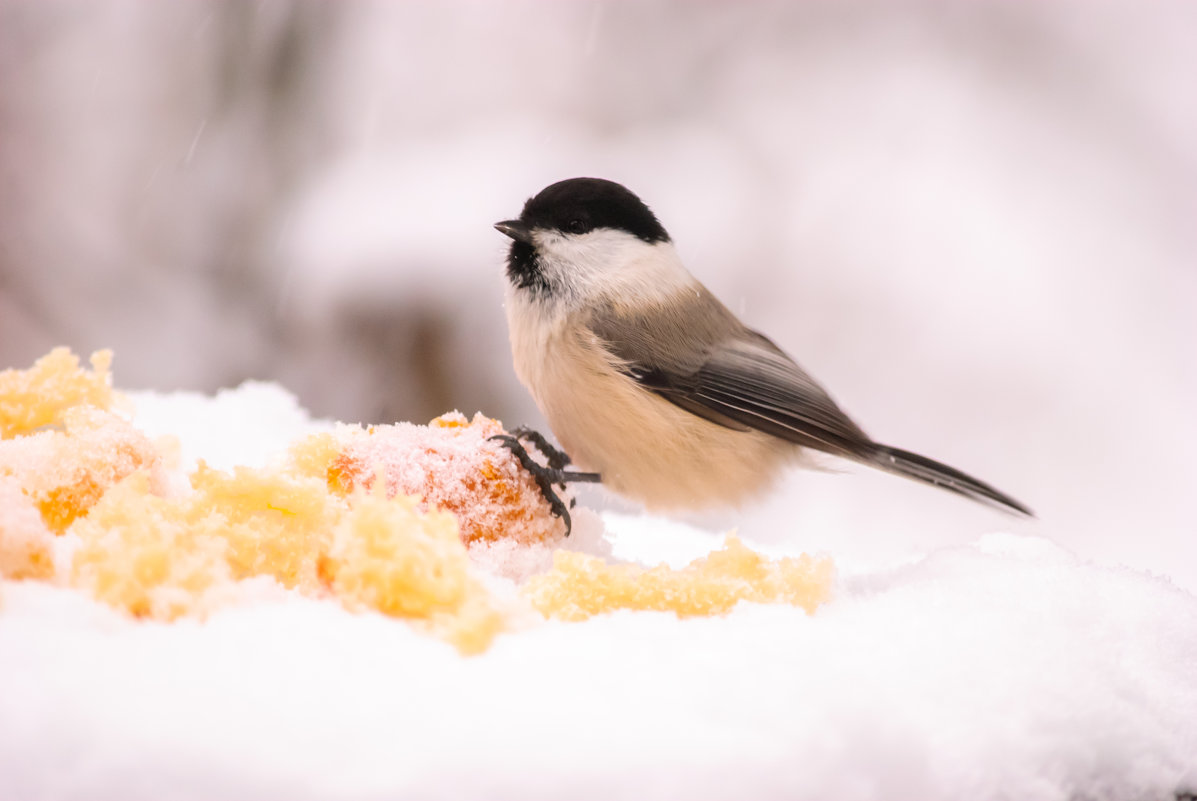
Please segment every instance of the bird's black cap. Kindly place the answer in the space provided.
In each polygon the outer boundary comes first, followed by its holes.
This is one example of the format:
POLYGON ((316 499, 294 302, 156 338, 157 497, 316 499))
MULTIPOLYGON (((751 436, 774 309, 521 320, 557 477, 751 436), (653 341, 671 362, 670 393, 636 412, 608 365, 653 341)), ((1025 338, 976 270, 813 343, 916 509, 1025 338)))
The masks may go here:
MULTIPOLYGON (((519 220, 525 230, 534 228, 553 229, 569 234, 582 234, 600 227, 624 231, 650 243, 666 242, 671 239, 650 209, 633 193, 619 183, 598 178, 573 178, 554 183, 526 202, 519 220)), ((501 231, 518 239, 513 232, 500 227, 501 231)))

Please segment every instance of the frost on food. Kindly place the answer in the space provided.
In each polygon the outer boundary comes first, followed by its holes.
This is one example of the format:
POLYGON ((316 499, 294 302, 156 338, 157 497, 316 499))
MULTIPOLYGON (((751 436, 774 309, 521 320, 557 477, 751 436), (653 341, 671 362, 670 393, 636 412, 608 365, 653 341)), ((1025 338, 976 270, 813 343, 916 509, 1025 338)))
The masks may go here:
MULTIPOLYGON (((88 591, 93 597, 137 617, 166 621, 205 613, 237 597, 241 580, 265 577, 292 591, 412 620, 467 652, 483 650, 504 623, 488 592, 474 576, 453 515, 421 509, 404 494, 390 499, 329 486, 327 476, 313 477, 299 458, 267 469, 236 468, 228 474, 202 465, 190 476, 190 490, 168 495, 162 457, 154 443, 111 409, 119 400, 108 385, 109 354, 93 356, 94 372, 85 371, 68 351, 60 348, 25 370, 0 373, 0 409, 5 437, 0 443, 0 578, 57 580, 88 591), (70 548, 57 547, 56 534, 69 533, 70 548), (56 554, 66 554, 63 565, 56 562, 56 554)), ((318 449, 308 448, 306 458, 312 461, 318 449)))
POLYGON ((160 455, 151 440, 121 417, 91 406, 80 406, 62 410, 62 430, 45 430, 12 439, 0 440, 0 475, 14 478, 39 510, 45 523, 52 530, 60 534, 74 520, 84 514, 117 482, 139 470, 147 471, 153 478, 156 488, 163 479, 160 455))
POLYGON ((54 557, 54 535, 45 525, 37 508, 25 494, 17 480, 7 476, 0 476, 0 578, 21 579, 31 578, 46 579, 52 578, 56 572, 54 557))
MULTIPOLYGON (((483 651, 513 616, 524 621, 532 606, 548 617, 578 619, 619 609, 672 610, 681 615, 724 614, 741 600, 799 605, 810 611, 827 597, 832 577, 831 562, 807 557, 770 561, 730 537, 725 547, 681 570, 608 564, 596 556, 557 552, 553 568, 525 583, 522 595, 497 599, 467 547, 492 550, 495 543, 522 553, 561 544, 565 533, 532 480, 506 448, 488 438, 505 430, 496 419, 450 413, 422 426, 405 423, 368 428, 341 425, 333 431, 303 437, 273 466, 219 471, 200 462, 185 484, 169 474, 163 449, 121 415, 121 398, 109 386, 110 353, 95 354, 87 371, 69 351, 58 348, 27 370, 0 374, 0 579, 44 580, 72 586, 134 617, 162 621, 205 615, 224 604, 249 602, 271 586, 276 597, 289 592, 404 619, 468 653, 483 651)), ((212 427, 215 438, 248 435, 221 423, 212 427)))
POLYGON ((371 427, 366 430, 343 428, 338 436, 341 444, 330 453, 325 472, 330 485, 345 493, 356 487, 371 487, 381 466, 389 495, 418 495, 427 506, 451 511, 459 520, 462 538, 468 543, 514 540, 525 544, 563 538, 565 525, 554 516, 531 476, 522 469, 510 451, 488 437, 505 432, 501 423, 477 413, 471 421, 456 411, 436 418, 427 427, 404 423, 371 427))
POLYGON ((139 470, 146 470, 157 482, 161 477, 159 455, 149 439, 110 409, 119 401, 109 385, 108 369, 112 355, 105 351, 92 355, 92 372, 80 367, 77 357, 60 347, 38 361, 29 369, 0 371, 0 506, 0 578, 51 578, 58 574, 60 566, 55 563, 54 536, 87 511, 117 482, 139 470))

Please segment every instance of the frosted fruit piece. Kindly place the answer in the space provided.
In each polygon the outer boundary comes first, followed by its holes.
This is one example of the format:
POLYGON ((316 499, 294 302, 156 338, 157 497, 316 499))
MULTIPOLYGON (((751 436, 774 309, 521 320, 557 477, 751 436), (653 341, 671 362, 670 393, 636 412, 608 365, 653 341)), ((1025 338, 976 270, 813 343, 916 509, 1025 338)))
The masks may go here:
MULTIPOLYGON (((462 539, 467 543, 511 540, 525 544, 563 538, 565 524, 553 515, 533 479, 503 445, 487 438, 504 432, 501 422, 477 414, 471 421, 455 411, 435 419, 427 426, 402 423, 339 434, 341 447, 326 468, 330 487, 346 493, 357 487, 371 488, 381 467, 389 495, 418 495, 427 507, 451 511, 459 520, 462 539)), ((319 442, 299 450, 303 453, 320 452, 319 442)))
POLYGON ((123 419, 110 412, 87 406, 66 409, 63 415, 64 430, 48 430, 9 440, 0 440, 0 476, 10 476, 18 482, 26 494, 35 503, 48 527, 55 532, 62 532, 74 520, 87 512, 108 489, 127 476, 141 469, 150 471, 156 489, 161 479, 160 457, 152 442, 123 419))
POLYGON ((18 483, 12 478, 0 476, 0 578, 15 579, 51 579, 56 573, 53 546, 54 535, 45 525, 36 506, 24 493, 18 483))

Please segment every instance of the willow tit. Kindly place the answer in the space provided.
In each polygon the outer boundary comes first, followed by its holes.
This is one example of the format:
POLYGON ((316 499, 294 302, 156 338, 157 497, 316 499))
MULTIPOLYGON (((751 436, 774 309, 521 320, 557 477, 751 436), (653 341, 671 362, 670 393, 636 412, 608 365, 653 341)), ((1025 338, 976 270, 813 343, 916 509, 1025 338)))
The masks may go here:
MULTIPOLYGON (((1027 507, 983 482, 933 460, 875 442, 835 404, 826 391, 769 339, 746 326, 685 269, 667 232, 647 205, 621 184, 594 178, 577 178, 554 183, 526 202, 519 218, 494 224, 512 240, 507 261, 506 310, 516 373, 533 396, 565 452, 577 465, 600 474, 604 485, 657 511, 735 505, 769 488, 786 464, 800 462, 809 448, 918 480, 1012 512, 1031 515, 1027 507)), ((594 480, 593 474, 569 474, 558 469, 552 480, 594 480)))

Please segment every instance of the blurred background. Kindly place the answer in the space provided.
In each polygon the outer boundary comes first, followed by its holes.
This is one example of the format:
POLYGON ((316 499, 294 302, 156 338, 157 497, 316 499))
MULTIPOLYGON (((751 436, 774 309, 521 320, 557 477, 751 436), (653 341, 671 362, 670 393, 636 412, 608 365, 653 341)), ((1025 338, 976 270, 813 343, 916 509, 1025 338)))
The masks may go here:
POLYGON ((1041 522, 1022 524, 917 484, 860 470, 849 476, 795 471, 761 504, 697 521, 789 547, 828 550, 849 565, 879 564, 1002 529, 1045 535, 1087 558, 1165 573, 1197 590, 1197 90, 1197 6, 1191 3, 707 2, 81 2, 0 1, 0 367, 25 366, 56 345, 116 351, 116 381, 123 388, 212 391, 251 378, 282 382, 316 415, 354 422, 424 421, 451 408, 544 426, 510 366, 502 304, 505 239, 490 227, 551 181, 588 174, 622 181, 657 211, 691 270, 736 311, 796 357, 876 439, 944 460, 995 484, 1037 509, 1041 522))

